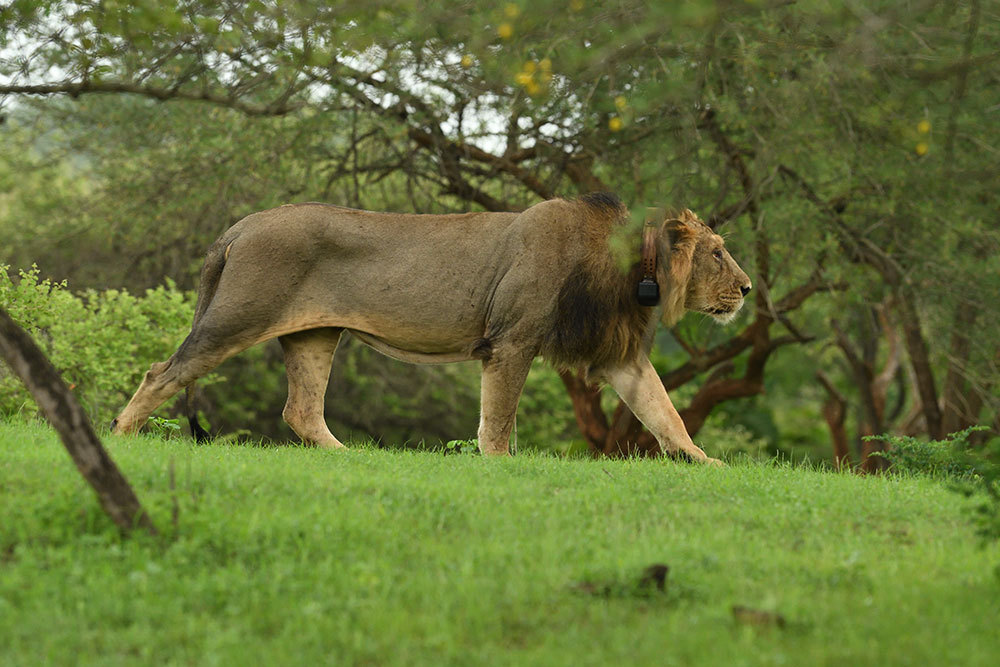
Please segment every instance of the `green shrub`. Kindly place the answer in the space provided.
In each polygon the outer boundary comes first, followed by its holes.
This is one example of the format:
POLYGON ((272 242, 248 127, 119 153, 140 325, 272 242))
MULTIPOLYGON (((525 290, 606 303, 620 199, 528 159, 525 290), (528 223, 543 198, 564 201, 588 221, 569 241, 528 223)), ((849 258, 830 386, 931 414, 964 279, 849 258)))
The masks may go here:
MULTIPOLYGON (((171 281, 138 297, 120 290, 86 291, 76 295, 68 290, 66 283, 40 279, 37 267, 19 273, 19 280, 12 280, 7 266, 0 265, 0 305, 31 334, 55 366, 96 424, 106 424, 126 403, 152 362, 165 360, 171 355, 189 330, 194 308, 194 295, 178 290, 171 281)), ((5 367, 0 367, 0 418, 18 414, 33 416, 38 410, 26 389, 5 367)))
POLYGON ((969 451, 967 439, 973 432, 985 430, 985 427, 975 426, 949 435, 941 440, 922 440, 909 436, 901 436, 885 434, 878 436, 866 436, 865 440, 885 441, 890 445, 887 451, 873 453, 872 456, 884 457, 890 464, 890 470, 895 472, 925 474, 933 477, 952 478, 963 478, 971 476, 974 472, 977 456, 969 451))
MULTIPOLYGON (((987 542, 1000 539, 1000 439, 994 438, 983 447, 968 455, 967 461, 971 474, 957 486, 957 490, 965 495, 979 498, 980 502, 974 509, 975 514, 973 521, 979 535, 987 542)), ((1000 576, 1000 566, 996 571, 1000 576)))

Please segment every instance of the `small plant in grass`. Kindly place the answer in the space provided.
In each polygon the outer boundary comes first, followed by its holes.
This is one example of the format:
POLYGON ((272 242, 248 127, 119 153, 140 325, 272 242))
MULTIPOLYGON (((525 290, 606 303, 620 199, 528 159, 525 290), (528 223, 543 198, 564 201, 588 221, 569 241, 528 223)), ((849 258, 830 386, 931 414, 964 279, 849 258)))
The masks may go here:
POLYGON ((478 439, 463 439, 461 440, 452 440, 445 443, 445 454, 472 454, 478 452, 478 439))
POLYGON ((164 438, 168 438, 178 434, 181 430, 180 419, 170 419, 154 416, 149 419, 148 426, 151 433, 164 438))

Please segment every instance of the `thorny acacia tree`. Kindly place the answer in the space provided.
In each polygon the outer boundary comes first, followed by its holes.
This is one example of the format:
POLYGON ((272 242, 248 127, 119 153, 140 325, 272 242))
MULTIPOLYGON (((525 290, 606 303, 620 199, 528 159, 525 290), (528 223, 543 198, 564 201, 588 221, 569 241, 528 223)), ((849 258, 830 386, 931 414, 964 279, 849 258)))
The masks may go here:
MULTIPOLYGON (((299 164, 302 186, 286 193, 363 206, 374 197, 418 210, 516 210, 551 196, 614 189, 639 212, 647 205, 689 206, 726 233, 757 286, 753 311, 730 338, 694 336, 683 325, 671 333, 688 358, 662 375, 667 389, 701 381, 682 415, 693 434, 718 403, 763 392, 767 362, 780 347, 819 339, 802 386, 827 388, 826 411, 838 461, 850 461, 845 423, 852 402, 860 406, 859 435, 895 427, 936 436, 995 413, 996 347, 983 332, 996 331, 996 313, 977 306, 996 293, 996 159, 995 130, 1000 33, 996 2, 880 2, 846 9, 841 3, 789 2, 592 3, 581 0, 497 4, 400 1, 371 3, 175 2, 54 2, 21 0, 0 11, 2 95, 78 98, 106 94, 222 109, 252 118, 280 118, 308 134, 328 134, 299 164)), ((650 451, 653 443, 622 404, 607 413, 597 390, 577 374, 563 373, 582 433, 594 452, 650 451)), ((177 234, 178 255, 199 256, 206 239, 177 234)))

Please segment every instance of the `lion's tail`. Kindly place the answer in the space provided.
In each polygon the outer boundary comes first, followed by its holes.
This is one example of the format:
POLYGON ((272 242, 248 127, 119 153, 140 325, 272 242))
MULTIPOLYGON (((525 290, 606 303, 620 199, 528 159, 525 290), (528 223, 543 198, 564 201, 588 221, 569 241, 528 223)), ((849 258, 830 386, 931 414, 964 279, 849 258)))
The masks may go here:
POLYGON ((197 414, 197 410, 194 404, 194 397, 195 383, 191 383, 185 390, 185 411, 189 424, 192 436, 198 444, 204 443, 211 438, 211 434, 200 425, 197 414))
MULTIPOLYGON (((199 322, 211 303, 214 297, 229 254, 230 247, 236 239, 236 235, 231 236, 227 233, 218 239, 209 249, 201 271, 198 296, 196 301, 195 312, 192 329, 196 329, 199 322)), ((198 420, 195 402, 195 383, 193 382, 185 388, 185 413, 189 423, 192 435, 198 444, 211 439, 210 433, 201 426, 198 420)))

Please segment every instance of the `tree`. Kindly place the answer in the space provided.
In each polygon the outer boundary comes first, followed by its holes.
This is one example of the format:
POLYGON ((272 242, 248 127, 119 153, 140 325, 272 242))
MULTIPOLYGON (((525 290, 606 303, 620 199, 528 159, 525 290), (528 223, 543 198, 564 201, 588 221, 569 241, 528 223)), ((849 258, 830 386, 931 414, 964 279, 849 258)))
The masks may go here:
MULTIPOLYGON (((466 209, 516 210, 550 196, 614 188, 639 212, 647 205, 688 206, 731 234, 736 256, 751 267, 757 288, 753 316, 733 335, 703 345, 674 330, 669 366, 662 374, 668 388, 700 382, 683 414, 693 433, 719 403, 765 390, 767 364, 782 347, 817 367, 830 357, 800 344, 834 337, 831 316, 845 306, 890 303, 892 326, 900 330, 913 389, 905 400, 919 406, 921 428, 933 436, 947 425, 982 419, 982 410, 997 411, 991 375, 996 356, 983 333, 996 330, 996 316, 951 307, 968 284, 996 295, 996 279, 980 280, 974 257, 995 263, 997 238, 989 186, 997 165, 981 156, 991 151, 988 91, 997 81, 998 27, 983 18, 982 2, 875 3, 863 12, 782 2, 606 3, 463 4, 427 2, 358 3, 19 3, 3 11, 4 46, 17 55, 0 62, 0 94, 86 97, 104 94, 214 108, 242 117, 236 127, 275 127, 279 121, 294 159, 274 158, 277 166, 293 171, 283 195, 315 195, 362 207, 376 203, 425 211, 466 209), (956 396, 977 396, 960 406, 956 396), (944 208, 950 224, 938 223, 944 208)), ((622 404, 608 412, 580 375, 563 374, 582 431, 594 452, 648 451, 650 444, 622 404)), ((875 357, 887 355, 893 340, 887 328, 874 337, 875 357)), ((194 237, 178 235, 177 257, 193 255, 194 237)), ((847 377, 834 366, 826 369, 835 384, 847 377)))

